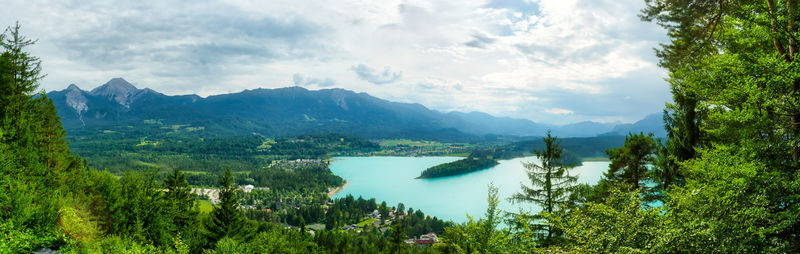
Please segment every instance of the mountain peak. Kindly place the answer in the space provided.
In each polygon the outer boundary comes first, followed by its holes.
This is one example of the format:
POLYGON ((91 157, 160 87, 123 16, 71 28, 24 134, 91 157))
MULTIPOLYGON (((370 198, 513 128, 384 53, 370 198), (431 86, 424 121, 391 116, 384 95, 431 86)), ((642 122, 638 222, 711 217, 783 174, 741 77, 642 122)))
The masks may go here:
POLYGON ((66 92, 65 97, 66 104, 76 111, 79 117, 79 121, 80 119, 84 125, 82 118, 82 113, 88 110, 87 99, 84 95, 85 92, 78 87, 78 86, 74 84, 70 84, 64 91, 66 92))
POLYGON ((99 92, 111 89, 115 91, 119 91, 132 92, 138 90, 137 88, 123 78, 113 78, 103 85, 92 90, 92 93, 99 92))
POLYGON ((82 91, 78 86, 74 84, 70 84, 66 89, 68 91, 82 91))
POLYGON ((139 90, 134 86, 122 78, 114 78, 109 81, 103 85, 94 89, 89 93, 95 96, 101 96, 113 99, 120 104, 124 106, 128 107, 130 103, 128 99, 139 90))

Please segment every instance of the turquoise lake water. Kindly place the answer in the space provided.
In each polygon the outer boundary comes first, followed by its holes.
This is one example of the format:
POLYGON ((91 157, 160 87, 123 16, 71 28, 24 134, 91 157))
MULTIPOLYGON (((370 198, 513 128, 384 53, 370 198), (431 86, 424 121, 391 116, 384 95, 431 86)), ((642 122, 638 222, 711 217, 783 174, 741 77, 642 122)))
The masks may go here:
MULTIPOLYGON (((492 183, 499 188, 499 195, 501 199, 500 208, 505 211, 518 211, 520 207, 528 210, 539 211, 538 207, 531 205, 512 205, 506 199, 520 190, 520 181, 529 184, 522 162, 539 162, 535 157, 529 157, 498 161, 500 164, 492 168, 463 175, 432 179, 414 179, 425 169, 432 166, 461 159, 457 157, 336 157, 330 167, 333 173, 343 178, 348 182, 348 186, 334 195, 335 199, 349 194, 356 197, 361 196, 366 199, 375 198, 378 202, 385 201, 391 206, 395 206, 401 201, 407 208, 421 209, 425 214, 456 222, 465 222, 467 212, 476 219, 484 216, 487 205, 487 185, 492 183)), ((595 184, 608 168, 608 162, 584 162, 582 166, 573 169, 570 173, 579 175, 579 182, 595 184)))

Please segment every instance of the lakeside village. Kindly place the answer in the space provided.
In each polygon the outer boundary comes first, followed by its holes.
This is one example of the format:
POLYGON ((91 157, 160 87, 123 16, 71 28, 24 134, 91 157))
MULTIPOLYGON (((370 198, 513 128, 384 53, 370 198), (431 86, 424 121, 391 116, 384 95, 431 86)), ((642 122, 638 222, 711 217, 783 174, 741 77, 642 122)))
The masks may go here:
MULTIPOLYGON (((277 193, 268 187, 258 187, 251 184, 238 185, 241 196, 238 208, 247 214, 254 212, 267 213, 275 213, 286 210, 298 211, 302 208, 312 206, 322 207, 322 213, 327 213, 329 208, 336 203, 329 199, 337 192, 347 186, 346 182, 344 186, 330 187, 326 193, 321 195, 325 198, 310 198, 298 193, 277 193)), ((342 231, 352 231, 358 233, 371 230, 377 230, 382 234, 388 231, 396 220, 400 220, 409 214, 405 211, 400 211, 388 206, 385 218, 378 209, 374 209, 361 218, 360 222, 345 225, 338 228, 342 231)), ((193 187, 190 192, 201 200, 206 200, 212 205, 219 205, 219 188, 209 188, 193 187)), ((439 239, 435 232, 429 232, 406 239, 405 243, 410 245, 427 246, 439 243, 439 239)), ((324 161, 315 159, 298 159, 287 161, 273 162, 273 166, 280 166, 288 170, 294 167, 325 163, 324 161)), ((306 232, 313 235, 319 230, 325 229, 327 225, 320 223, 313 223, 306 228, 306 232)), ((284 222, 279 223, 287 228, 299 228, 284 222)))

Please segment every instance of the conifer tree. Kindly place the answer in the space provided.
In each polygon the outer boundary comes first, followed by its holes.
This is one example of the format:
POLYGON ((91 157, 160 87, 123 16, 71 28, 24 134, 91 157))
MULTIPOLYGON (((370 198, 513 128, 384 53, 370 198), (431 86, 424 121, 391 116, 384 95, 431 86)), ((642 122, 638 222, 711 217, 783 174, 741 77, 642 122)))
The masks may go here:
POLYGON ((401 220, 397 220, 397 222, 392 229, 390 236, 392 249, 392 253, 403 253, 405 249, 405 243, 406 237, 405 228, 401 220))
POLYGON ((643 194, 647 194, 649 189, 645 184, 644 181, 650 178, 650 170, 647 165, 655 162, 656 143, 652 133, 647 135, 640 133, 638 134, 629 134, 626 138, 624 145, 618 148, 610 149, 606 151, 611 161, 609 165, 609 170, 606 174, 606 178, 613 182, 616 181, 621 181, 627 184, 633 189, 640 190, 643 194))
MULTIPOLYGON (((577 176, 570 175, 569 171, 575 165, 564 165, 562 158, 563 150, 557 138, 551 135, 549 130, 543 140, 546 148, 543 151, 533 150, 537 157, 541 162, 541 166, 534 163, 523 163, 532 186, 521 184, 522 191, 513 195, 509 200, 514 203, 524 202, 536 204, 542 207, 542 212, 551 213, 558 211, 567 201, 577 181, 577 176)), ((548 225, 538 225, 537 227, 544 232, 541 239, 543 245, 549 245, 553 238, 557 236, 557 232, 548 225)), ((535 217, 540 218, 537 214, 535 217)))
POLYGON ((227 169, 220 179, 219 204, 215 206, 205 224, 206 231, 206 236, 209 244, 214 244, 221 239, 227 237, 240 241, 246 240, 251 237, 251 228, 247 220, 237 208, 238 204, 237 189, 233 182, 233 177, 230 169, 227 169))
POLYGON ((34 145, 41 155, 45 167, 61 169, 70 166, 75 160, 69 154, 69 150, 66 140, 66 133, 62 127, 60 119, 57 115, 55 106, 49 98, 43 92, 31 102, 35 105, 32 108, 32 117, 37 120, 34 129, 35 134, 34 145))
POLYGON ((192 220, 196 219, 197 212, 193 210, 195 200, 190 193, 191 189, 189 186, 184 173, 180 172, 179 168, 175 168, 172 173, 168 175, 164 182, 167 193, 166 191, 165 199, 169 206, 175 230, 179 232, 191 225, 192 220))
POLYGON ((20 32, 20 24, 18 23, 13 27, 9 27, 4 31, 4 35, 0 41, 0 46, 4 50, 0 56, 0 89, 0 106, 3 110, 0 113, 0 117, 9 116, 15 119, 21 119, 29 105, 30 107, 31 95, 37 90, 39 81, 43 76, 40 74, 41 70, 41 62, 38 58, 31 55, 25 51, 26 47, 33 45, 36 41, 24 37, 20 32))

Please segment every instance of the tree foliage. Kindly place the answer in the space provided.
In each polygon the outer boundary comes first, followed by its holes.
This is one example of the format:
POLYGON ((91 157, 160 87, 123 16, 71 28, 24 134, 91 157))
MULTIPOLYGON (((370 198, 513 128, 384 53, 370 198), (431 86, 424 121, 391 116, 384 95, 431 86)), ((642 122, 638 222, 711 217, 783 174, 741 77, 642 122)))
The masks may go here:
POLYGON ((657 146, 652 134, 646 135, 641 133, 637 134, 630 134, 626 137, 624 145, 618 148, 608 150, 607 152, 611 161, 608 172, 603 176, 611 182, 621 181, 628 185, 633 189, 648 193, 650 192, 651 187, 647 186, 646 181, 652 179, 651 171, 648 165, 652 165, 655 161, 655 154, 657 146))
POLYGON ((249 222, 238 209, 238 200, 237 193, 238 189, 233 183, 233 178, 229 169, 220 177, 220 190, 219 197, 220 203, 216 205, 204 224, 206 232, 206 236, 209 244, 214 244, 224 238, 231 238, 238 241, 250 240, 252 236, 251 226, 249 222))
POLYGON ((424 170, 418 178, 434 178, 450 176, 464 174, 489 168, 498 164, 497 160, 490 157, 474 157, 472 156, 452 162, 434 166, 424 170))
POLYGON ((501 253, 510 251, 508 244, 511 240, 508 229, 497 229, 502 220, 501 212, 498 208, 500 200, 497 187, 490 185, 488 188, 488 207, 483 218, 476 220, 471 216, 467 215, 468 221, 446 228, 445 232, 443 236, 446 244, 451 245, 449 249, 460 253, 501 253))
MULTIPOLYGON (((746 252, 751 253, 800 251, 800 228, 798 200, 800 193, 797 182, 800 162, 800 77, 797 63, 798 9, 795 0, 734 1, 684 0, 646 1, 647 5, 642 14, 644 20, 656 22, 667 29, 670 40, 657 51, 662 64, 670 73, 669 80, 673 95, 673 103, 667 105, 666 125, 669 139, 659 146, 638 137, 643 151, 656 147, 657 156, 643 164, 652 164, 654 168, 644 179, 658 184, 663 197, 662 209, 648 208, 639 204, 638 195, 629 195, 629 201, 619 203, 619 194, 627 191, 610 181, 602 182, 595 190, 602 189, 611 194, 604 200, 596 201, 562 215, 552 215, 551 220, 566 233, 566 244, 560 248, 573 251, 671 253, 746 252)), ((619 165, 631 165, 618 158, 642 158, 642 156, 624 156, 624 148, 611 152, 612 169, 619 165)), ((635 187, 636 174, 623 174, 619 176, 630 179, 627 185, 635 187)))
MULTIPOLYGON (((563 150, 557 138, 552 136, 548 130, 547 136, 543 138, 545 145, 545 149, 541 151, 535 150, 534 152, 539 160, 541 161, 541 165, 533 163, 523 163, 532 186, 521 184, 522 191, 513 195, 510 199, 513 202, 524 202, 536 204, 542 207, 542 212, 549 213, 553 213, 566 206, 569 198, 577 180, 577 176, 569 174, 569 170, 575 165, 566 165, 561 161, 563 150)), ((547 224, 540 224, 540 230, 544 231, 542 239, 542 244, 549 245, 558 234, 554 229, 547 224)), ((535 218, 541 218, 538 214, 535 218)))

